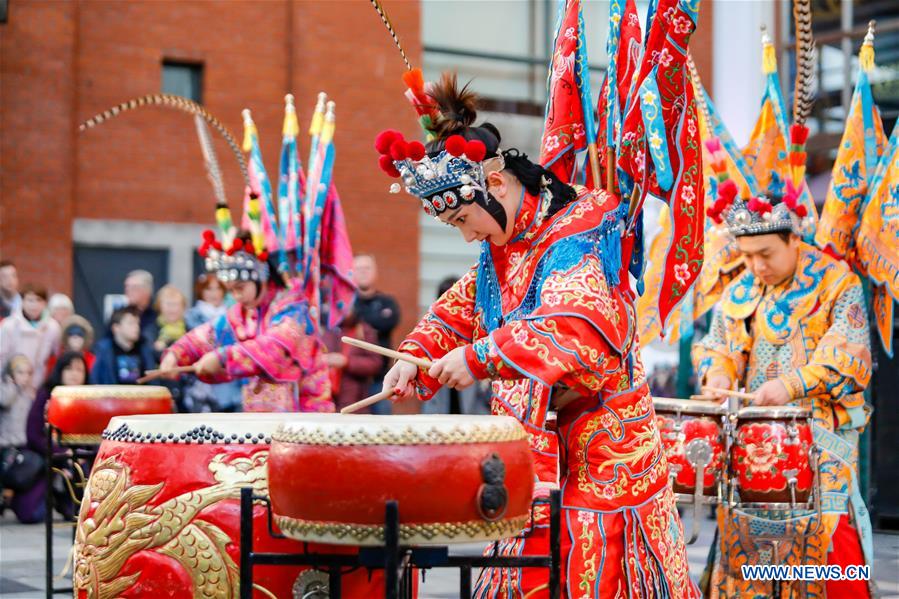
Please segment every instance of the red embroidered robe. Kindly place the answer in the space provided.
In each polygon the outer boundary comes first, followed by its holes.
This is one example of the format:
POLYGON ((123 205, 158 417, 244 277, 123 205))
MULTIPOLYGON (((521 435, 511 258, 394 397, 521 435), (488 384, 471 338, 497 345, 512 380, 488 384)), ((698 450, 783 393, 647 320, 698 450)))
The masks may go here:
MULTIPOLYGON (((617 266, 610 256, 605 270, 601 257, 620 246, 613 200, 606 193, 580 190, 578 200, 545 219, 548 201, 525 193, 514 224, 513 239, 502 247, 484 244, 479 262, 440 298, 400 347, 401 351, 436 360, 456 347, 465 347, 466 362, 475 378, 493 378, 492 413, 517 417, 529 433, 536 466, 538 495, 560 484, 563 504, 562 525, 563 584, 567 597, 689 597, 699 595, 689 578, 683 531, 668 482, 668 467, 656 428, 652 402, 639 359, 632 299, 607 283, 605 273, 617 266), (553 396, 561 385, 577 392, 579 398, 559 409, 556 430, 546 422, 553 396)), ((549 577, 544 569, 485 569, 474 592, 475 597, 522 597, 545 586, 549 577)), ((533 527, 497 545, 501 555, 548 554, 548 505, 535 506, 533 527)), ((422 369, 416 381, 420 397, 428 400, 440 385, 422 369)))

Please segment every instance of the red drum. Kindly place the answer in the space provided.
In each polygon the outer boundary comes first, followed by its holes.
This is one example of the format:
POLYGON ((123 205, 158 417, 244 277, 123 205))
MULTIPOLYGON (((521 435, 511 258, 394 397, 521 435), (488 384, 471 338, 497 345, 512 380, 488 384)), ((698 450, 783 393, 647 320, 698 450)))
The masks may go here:
POLYGON ((697 468, 704 464, 704 470, 701 494, 710 497, 717 497, 717 486, 722 477, 726 452, 724 421, 726 416, 726 408, 718 402, 667 398, 654 398, 653 402, 656 415, 656 421, 673 477, 673 488, 676 493, 694 495, 697 481, 697 468))
POLYGON ((268 467, 272 504, 278 525, 286 535, 300 540, 359 545, 383 545, 386 501, 398 501, 402 545, 437 545, 501 539, 518 534, 528 522, 534 483, 534 467, 525 429, 512 417, 440 415, 380 416, 328 414, 303 414, 286 422, 274 436, 268 467))
POLYGON ((748 407, 739 409, 731 453, 731 460, 741 502, 756 503, 806 503, 810 497, 814 481, 814 472, 808 456, 813 446, 811 415, 810 409, 788 406, 776 407, 748 407))
POLYGON ((73 444, 99 444, 103 432, 113 417, 141 414, 170 414, 173 410, 173 404, 170 392, 167 388, 159 386, 86 385, 82 386, 58 386, 53 389, 47 408, 47 422, 60 430, 62 442, 73 444))
MULTIPOLYGON (((157 598, 188 599, 237 597, 239 585, 239 489, 251 485, 258 494, 267 494, 267 464, 271 434, 292 414, 191 414, 115 417, 109 424, 88 482, 77 525, 73 581, 76 597, 157 598)), ((257 566, 254 572, 255 598, 309 596, 309 589, 328 585, 325 573, 298 567, 257 566)), ((268 534, 265 507, 254 507, 254 549, 265 552, 303 552, 303 545, 292 540, 274 539, 268 534)), ((383 595, 383 575, 377 572, 370 583, 365 569, 344 576, 344 596, 360 599, 383 595)), ((351 548, 316 546, 317 551, 349 553, 357 550, 351 548)))

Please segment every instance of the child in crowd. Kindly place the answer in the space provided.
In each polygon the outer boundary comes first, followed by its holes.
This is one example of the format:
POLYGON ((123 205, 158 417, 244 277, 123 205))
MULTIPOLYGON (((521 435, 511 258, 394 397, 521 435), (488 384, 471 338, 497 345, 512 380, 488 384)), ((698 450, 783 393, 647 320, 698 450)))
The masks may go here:
POLYGON ((140 320, 140 312, 135 306, 126 306, 115 311, 110 318, 110 336, 98 341, 95 347, 96 362, 90 373, 90 383, 95 384, 135 384, 145 371, 156 367, 156 363, 151 344, 141 335, 140 320))
POLYGON ((94 330, 90 323, 84 318, 76 314, 68 318, 63 325, 62 338, 59 350, 48 359, 46 366, 46 372, 51 373, 59 357, 65 352, 77 352, 82 354, 88 373, 91 369, 95 361, 95 355, 89 350, 93 344, 94 338, 94 330))
POLYGON ((183 293, 173 285, 168 284, 158 290, 154 307, 159 316, 157 320, 159 333, 154 345, 154 349, 157 353, 161 353, 186 333, 185 313, 187 309, 187 300, 183 293))
POLYGON ((2 481, 2 510, 8 505, 13 505, 13 496, 31 488, 42 472, 40 456, 26 449, 26 428, 28 415, 35 397, 35 390, 33 384, 34 369, 29 359, 21 354, 16 354, 5 364, 0 385, 0 481, 2 481))

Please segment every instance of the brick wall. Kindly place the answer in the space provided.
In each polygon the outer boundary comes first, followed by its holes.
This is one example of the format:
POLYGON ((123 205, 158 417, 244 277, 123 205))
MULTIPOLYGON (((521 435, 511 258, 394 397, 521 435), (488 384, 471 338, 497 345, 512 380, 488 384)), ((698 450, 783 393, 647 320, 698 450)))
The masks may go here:
MULTIPOLYGON (((35 0, 10 3, 8 23, 0 25, 0 121, 2 125, 0 255, 18 263, 22 281, 38 281, 57 291, 72 291, 72 218, 212 223, 214 199, 205 176, 192 118, 180 112, 154 108, 121 115, 98 128, 77 134, 79 122, 123 100, 161 90, 161 63, 166 58, 204 63, 203 104, 241 140, 241 108, 250 107, 258 126, 266 165, 272 175, 278 165, 284 93, 296 95, 302 130, 306 127, 317 93, 324 89, 337 104, 336 175, 355 249, 376 254, 381 265, 382 287, 398 297, 409 316, 402 326, 408 330, 415 312, 418 276, 417 209, 412 201, 403 202, 387 193, 390 180, 378 170, 372 141, 379 130, 395 126, 415 134, 414 115, 402 96, 403 63, 375 12, 365 2, 250 1, 106 2, 91 0, 64 2, 35 0)), ((391 5, 391 17, 413 62, 420 62, 418 2, 398 2, 391 5)), ((224 142, 214 136, 232 209, 238 209, 243 185, 234 159, 224 142)), ((301 157, 309 151, 306 136, 301 134, 301 157)))

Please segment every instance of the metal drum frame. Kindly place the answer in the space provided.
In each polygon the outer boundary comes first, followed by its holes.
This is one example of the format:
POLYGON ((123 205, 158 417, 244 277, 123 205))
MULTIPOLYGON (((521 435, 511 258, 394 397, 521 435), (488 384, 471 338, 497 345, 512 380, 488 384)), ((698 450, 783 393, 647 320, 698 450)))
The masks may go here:
MULTIPOLYGON (((549 570, 548 598, 556 599, 560 597, 561 552, 560 548, 561 520, 561 491, 551 491, 548 502, 550 506, 550 555, 534 556, 449 556, 448 546, 406 547, 399 544, 400 517, 398 501, 388 501, 385 505, 385 542, 383 546, 360 548, 359 555, 315 553, 261 553, 253 550, 253 502, 263 505, 267 513, 268 534, 274 538, 286 538, 274 530, 271 503, 267 497, 254 494, 252 488, 242 488, 240 500, 240 599, 252 599, 253 587, 253 567, 257 565, 286 566, 307 566, 325 571, 328 579, 328 598, 341 599, 341 579, 344 574, 360 568, 385 569, 385 599, 408 599, 412 597, 414 569, 443 568, 458 568, 460 572, 459 598, 471 598, 473 568, 496 567, 518 568, 529 567, 543 567, 549 570)), ((535 500, 534 504, 547 502, 547 500, 535 500)))
MULTIPOLYGON (((796 503, 795 498, 795 479, 787 478, 793 499, 790 503, 776 502, 751 502, 737 501, 738 483, 735 473, 731 471, 731 446, 735 440, 739 415, 737 410, 728 410, 727 454, 726 459, 727 480, 726 484, 727 492, 726 498, 721 504, 724 514, 724 523, 731 523, 732 511, 741 511, 745 517, 753 517, 749 510, 784 512, 806 511, 810 521, 804 532, 791 536, 777 534, 767 535, 755 535, 750 539, 741 538, 742 544, 751 541, 756 544, 765 543, 771 547, 772 557, 776 565, 779 546, 782 542, 795 543, 806 543, 809 538, 819 533, 823 523, 823 518, 818 461, 820 451, 816 443, 812 442, 808 455, 813 478, 809 498, 805 503, 796 503)), ((813 422, 813 416, 810 410, 807 415, 792 414, 790 417, 794 425, 798 419, 805 420, 811 429, 813 422)), ((781 580, 772 580, 771 599, 781 599, 781 580)), ((725 555, 725 564, 730 563, 729 555, 725 555)), ((758 515, 758 519, 771 520, 758 515)))
MULTIPOLYGON (((722 502, 726 485, 726 474, 729 464, 730 433, 728 427, 728 412, 723 409, 721 413, 714 413, 690 412, 698 416, 720 421, 721 435, 724 441, 724 461, 722 471, 722 477, 716 482, 716 492, 714 496, 706 496, 704 483, 705 469, 711 462, 713 457, 713 449, 705 439, 693 439, 684 447, 686 460, 694 469, 696 476, 693 483, 693 494, 674 492, 677 503, 693 506, 691 533, 686 543, 691 544, 695 543, 699 534, 700 511, 702 506, 718 504, 722 502)), ((675 425, 675 432, 679 433, 683 424, 682 415, 689 404, 685 403, 683 407, 679 406, 674 407, 675 425)), ((669 485, 673 487, 674 481, 680 469, 669 463, 669 485)), ((654 410, 658 418, 657 406, 654 402, 654 410)))
MULTIPOLYGON (((56 594, 73 594, 73 587, 54 588, 53 577, 53 513, 56 506, 52 486, 54 472, 64 476, 66 470, 81 479, 72 484, 68 480, 66 485, 77 511, 86 481, 84 465, 89 472, 99 451, 99 437, 96 444, 87 439, 68 440, 61 430, 47 422, 45 426, 47 441, 45 449, 44 472, 46 484, 44 525, 45 529, 45 596, 49 599, 56 594), (55 440, 57 445, 67 451, 63 454, 56 455, 53 450, 55 440)), ((77 522, 71 522, 72 534, 72 542, 74 543, 77 522)))

